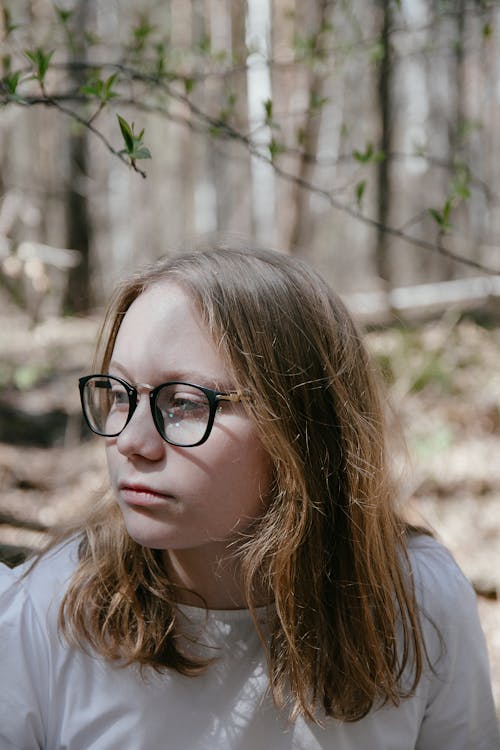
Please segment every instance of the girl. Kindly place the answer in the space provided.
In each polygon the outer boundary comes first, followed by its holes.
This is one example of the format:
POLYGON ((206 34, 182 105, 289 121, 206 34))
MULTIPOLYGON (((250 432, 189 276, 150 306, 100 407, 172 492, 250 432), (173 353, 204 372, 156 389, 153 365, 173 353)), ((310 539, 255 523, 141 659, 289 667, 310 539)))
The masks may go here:
POLYGON ((85 522, 30 566, 2 572, 0 587, 0 749, 93 750, 321 749, 350 750, 492 750, 500 745, 490 687, 485 646, 471 588, 447 552, 431 537, 406 524, 396 512, 396 493, 387 458, 383 406, 372 364, 342 303, 306 264, 276 253, 217 249, 164 260, 123 284, 111 305, 101 340, 103 348, 96 372, 79 379, 84 418, 105 443, 112 493, 94 508, 85 522))

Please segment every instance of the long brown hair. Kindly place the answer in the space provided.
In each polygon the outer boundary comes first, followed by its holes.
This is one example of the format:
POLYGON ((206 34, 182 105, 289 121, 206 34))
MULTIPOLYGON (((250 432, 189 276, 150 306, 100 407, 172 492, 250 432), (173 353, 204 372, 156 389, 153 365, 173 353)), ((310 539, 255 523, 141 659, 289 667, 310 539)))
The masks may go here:
MULTIPOLYGON (((410 529, 396 513, 396 490, 387 456, 385 410, 374 366, 351 319, 338 297, 308 265, 279 253, 218 248, 194 252, 156 263, 123 284, 111 303, 102 334, 101 371, 106 372, 120 324, 132 301, 151 285, 168 278, 187 291, 211 335, 232 369, 238 387, 252 394, 247 406, 274 465, 274 478, 271 505, 239 548, 248 605, 256 620, 253 593, 265 586, 273 594, 268 635, 263 639, 268 659, 271 691, 278 706, 290 705, 292 718, 300 713, 316 721, 318 706, 333 717, 351 721, 360 719, 375 705, 390 702, 396 705, 414 690, 422 674, 425 652, 406 547, 410 529)), ((109 659, 196 674, 207 665, 181 650, 175 604, 177 594, 162 564, 159 552, 141 547, 128 536, 117 507, 106 497, 86 522, 80 546, 80 562, 62 604, 59 623, 66 635, 109 659)))

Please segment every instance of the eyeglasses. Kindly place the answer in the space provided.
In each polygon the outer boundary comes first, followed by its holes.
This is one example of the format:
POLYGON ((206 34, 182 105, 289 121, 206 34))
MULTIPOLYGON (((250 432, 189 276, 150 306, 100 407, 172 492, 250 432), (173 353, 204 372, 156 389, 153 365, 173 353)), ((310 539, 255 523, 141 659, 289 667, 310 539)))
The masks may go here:
MULTIPOLYGON (((153 388, 147 385, 137 384, 149 390, 150 407, 154 423, 160 435, 167 443, 182 447, 193 447, 204 443, 210 435, 216 413, 221 401, 239 402, 245 397, 238 392, 223 392, 181 381, 170 381, 153 388)), ((104 374, 94 374, 79 378, 79 390, 84 417, 89 427, 94 433, 106 437, 117 437, 131 420, 137 406, 139 393, 137 387, 120 378, 104 374)))

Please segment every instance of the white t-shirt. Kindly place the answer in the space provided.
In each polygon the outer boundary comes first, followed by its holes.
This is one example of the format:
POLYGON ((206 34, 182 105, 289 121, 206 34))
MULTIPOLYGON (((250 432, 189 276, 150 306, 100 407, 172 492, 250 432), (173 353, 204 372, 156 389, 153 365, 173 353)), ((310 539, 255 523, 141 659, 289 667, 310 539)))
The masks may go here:
POLYGON ((151 670, 143 678, 136 666, 122 669, 72 647, 59 639, 56 630, 57 612, 62 590, 76 563, 76 542, 70 542, 46 556, 23 581, 18 580, 25 567, 12 571, 0 565, 0 750, 240 750, 463 750, 500 750, 500 738, 492 699, 485 646, 472 589, 446 551, 432 539, 420 536, 409 544, 421 606, 440 631, 445 645, 444 652, 434 627, 424 617, 424 632, 430 657, 435 663, 435 673, 428 669, 414 695, 399 706, 374 710, 359 722, 342 724, 326 717, 322 727, 299 719, 293 725, 277 711, 268 695, 266 667, 262 649, 247 611, 211 611, 206 619, 205 611, 190 607, 180 608, 202 632, 207 652, 218 659, 201 677, 184 677, 173 671, 159 674, 151 670))

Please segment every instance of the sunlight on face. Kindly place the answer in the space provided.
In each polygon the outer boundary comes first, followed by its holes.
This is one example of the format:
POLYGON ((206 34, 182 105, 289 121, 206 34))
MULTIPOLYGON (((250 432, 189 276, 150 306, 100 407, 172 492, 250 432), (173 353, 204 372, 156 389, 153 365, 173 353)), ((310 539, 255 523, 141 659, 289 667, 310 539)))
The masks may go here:
MULTIPOLYGON (((167 550, 199 550, 200 555, 218 556, 263 512, 263 501, 270 483, 270 460, 258 439, 256 427, 247 414, 242 403, 223 402, 218 409, 212 431, 206 443, 188 449, 166 444, 154 426, 147 393, 143 393, 131 421, 117 438, 107 438, 107 457, 110 476, 129 534, 142 545, 167 550)), ((109 373, 135 384, 142 383, 154 386, 169 380, 181 380, 222 390, 234 390, 233 378, 219 350, 203 326, 186 293, 178 286, 163 281, 154 285, 136 299, 125 316, 115 343, 109 373)))

